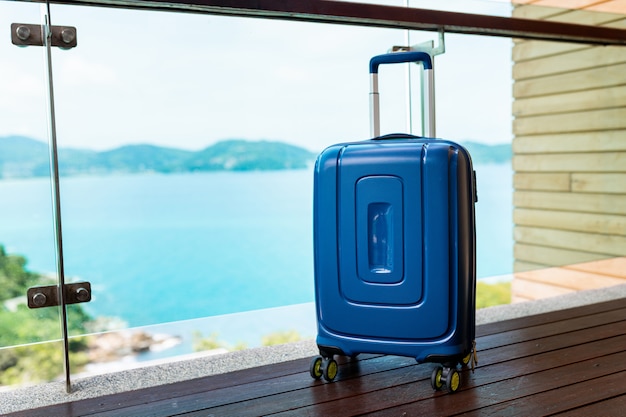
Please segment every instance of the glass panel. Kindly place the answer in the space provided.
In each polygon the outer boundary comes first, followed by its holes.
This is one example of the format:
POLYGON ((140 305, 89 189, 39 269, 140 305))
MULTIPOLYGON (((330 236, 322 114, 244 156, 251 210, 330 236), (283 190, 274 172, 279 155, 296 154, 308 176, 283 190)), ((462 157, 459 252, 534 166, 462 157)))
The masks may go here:
MULTIPOLYGON (((53 22, 77 26, 79 46, 71 51, 54 51, 58 136, 61 149, 62 193, 66 276, 92 282, 93 299, 89 304, 69 307, 86 313, 84 327, 93 332, 131 328, 120 332, 94 335, 89 338, 91 363, 81 371, 95 372, 114 369, 111 359, 124 368, 174 354, 188 354, 197 349, 233 349, 315 335, 312 257, 312 163, 316 154, 330 144, 369 138, 367 64, 370 57, 407 42, 405 31, 249 19, 53 6, 53 22)), ((512 273, 510 126, 510 40, 447 35, 447 53, 436 58, 438 137, 460 141, 474 154, 479 178, 479 278, 512 273), (474 58, 484 50, 490 51, 482 63, 474 58)), ((407 114, 414 116, 413 131, 420 133, 419 82, 412 83, 413 111, 407 109, 406 65, 381 69, 382 133, 407 132, 407 114)), ((417 43, 437 38, 437 34, 414 32, 410 36, 417 43)))
MULTIPOLYGON (((52 23, 78 27, 78 48, 54 53, 66 269, 67 276, 92 282, 93 302, 68 308, 74 334, 98 333, 74 339, 75 351, 87 345, 90 349, 74 355, 77 371, 98 372, 175 354, 186 354, 196 350, 248 347, 314 335, 311 211, 312 180, 311 165, 316 154, 330 144, 369 138, 366 65, 371 56, 387 51, 393 45, 410 45, 437 38, 435 34, 356 27, 80 7, 53 6, 52 23), (99 333, 122 328, 118 333, 99 333)), ((557 56, 598 50, 582 45, 524 42, 476 36, 446 35, 446 53, 436 58, 437 136, 463 143, 472 153, 478 178, 477 235, 478 276, 481 283, 503 283, 506 301, 510 300, 512 275, 537 269, 617 258, 617 272, 624 253, 623 208, 623 121, 621 96, 600 98, 591 111, 607 111, 594 119, 576 118, 584 112, 568 94, 578 92, 580 79, 606 80, 604 76, 584 77, 592 68, 553 66, 557 56), (513 191, 512 151, 515 155, 515 195, 513 191), (597 201, 604 201, 602 211, 592 207, 597 201), (579 238, 585 249, 571 247, 579 238), (564 82, 565 90, 550 90, 564 82), (511 109, 511 80, 515 102, 511 109), (586 170, 570 169, 580 163, 586 170)), ((420 131, 419 82, 411 82, 410 109, 407 103, 407 67, 411 80, 418 80, 416 65, 381 69, 382 133, 420 131), (407 128, 407 115, 411 115, 413 128, 407 128)), ((617 47, 602 67, 614 75, 610 87, 623 86, 623 56, 617 47)), ((53 251, 36 265, 43 271, 55 270, 53 251)), ((30 138, 43 140, 45 133, 27 132, 30 138)), ((18 219, 5 224, 29 224, 18 219)), ((620 25, 614 18, 606 25, 620 25)))
MULTIPOLYGON (((334 142, 368 139, 368 58, 402 42, 403 31, 260 20, 55 5, 52 10, 53 23, 77 26, 78 48, 54 53, 66 277, 92 282, 93 300, 77 307, 89 315, 83 326, 99 334, 89 337, 91 365, 74 370, 92 372, 114 369, 113 358, 124 368, 165 356, 192 353, 196 349, 249 347, 314 336, 312 233, 312 165, 317 153, 334 142)), ((403 100, 389 108, 387 119, 400 118, 400 126, 405 126, 403 100)), ((383 121, 391 129, 393 121, 383 121)))
MULTIPOLYGON (((0 298, 0 390, 17 385, 37 383, 63 377, 63 355, 58 307, 31 309, 27 307, 26 291, 30 286, 58 285, 55 263, 55 251, 47 135, 47 86, 44 81, 44 48, 39 46, 17 47, 11 43, 11 38, 5 36, 0 44, 0 53, 4 63, 0 68, 0 298)), ((35 4, 0 1, 0 27, 5 34, 9 33, 12 23, 41 24, 40 6, 35 4)))

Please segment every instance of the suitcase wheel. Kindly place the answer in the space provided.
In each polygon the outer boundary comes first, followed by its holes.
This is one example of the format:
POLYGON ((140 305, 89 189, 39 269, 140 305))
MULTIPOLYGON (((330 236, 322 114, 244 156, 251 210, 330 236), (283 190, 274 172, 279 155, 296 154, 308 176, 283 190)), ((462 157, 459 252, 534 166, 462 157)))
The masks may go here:
POLYGON ((320 356, 316 356, 312 361, 310 367, 310 374, 312 378, 317 380, 321 378, 323 374, 322 368, 323 358, 320 356))
POLYGON ((459 389, 461 381, 460 374, 456 368, 453 368, 438 366, 433 369, 431 376, 431 385, 433 389, 437 391, 441 390, 445 387, 448 392, 453 393, 459 389))
POLYGON ((310 367, 310 373, 311 377, 317 380, 323 377, 326 381, 330 382, 334 380, 338 373, 338 365, 336 361, 332 358, 324 358, 321 356, 316 356, 312 361, 310 367))
POLYGON ((338 365, 336 361, 332 358, 328 358, 323 361, 322 367, 324 379, 329 382, 333 381, 336 377, 338 373, 338 365))
POLYGON ((433 371, 431 375, 431 385, 434 390, 438 391, 442 389, 443 387, 443 383, 442 378, 443 368, 440 366, 438 366, 433 369, 433 371))
POLYGON ((447 374, 446 379, 446 388, 448 392, 453 393, 457 391, 459 389, 461 381, 460 374, 455 368, 451 368, 447 374))

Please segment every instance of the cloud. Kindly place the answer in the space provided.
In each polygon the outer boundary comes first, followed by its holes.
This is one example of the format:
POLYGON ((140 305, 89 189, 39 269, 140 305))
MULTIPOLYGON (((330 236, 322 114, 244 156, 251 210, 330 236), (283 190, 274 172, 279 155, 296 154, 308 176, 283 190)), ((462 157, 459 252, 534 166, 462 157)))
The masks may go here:
MULTIPOLYGON (((197 149, 222 138, 235 137, 279 139, 319 150, 333 142, 368 138, 368 64, 370 56, 383 53, 394 44, 403 44, 406 31, 389 29, 243 18, 222 17, 100 8, 55 6, 53 22, 77 26, 79 47, 68 51, 53 50, 53 57, 58 129, 65 145, 105 149, 131 142, 146 142, 197 149)), ((437 104, 440 135, 454 140, 468 138, 502 141, 510 139, 510 114, 503 114, 494 124, 494 111, 510 106, 510 40, 456 35, 446 35, 447 53, 437 59, 437 104), (484 57, 485 65, 476 65, 476 55, 484 57)), ((31 108, 36 105, 45 116, 42 49, 22 49, 0 42, 0 53, 9 65, 0 66, 0 134, 10 134, 33 119, 31 108)), ((404 70, 389 68, 381 76, 384 130, 403 131, 406 124, 404 70)), ((411 32, 412 44, 436 38, 433 32, 411 32)), ((0 22, 5 15, 6 2, 0 2, 0 22)), ((415 81, 413 97, 419 97, 419 83, 415 81)), ((425 7, 423 2, 412 2, 411 7, 425 7)), ((401 0, 388 1, 397 5, 401 0)))
POLYGON ((118 78, 115 71, 112 67, 93 61, 88 61, 76 55, 70 55, 59 60, 60 64, 54 74, 55 78, 58 77, 59 81, 67 84, 73 86, 89 85, 90 86, 99 85, 112 86, 116 84, 118 78))

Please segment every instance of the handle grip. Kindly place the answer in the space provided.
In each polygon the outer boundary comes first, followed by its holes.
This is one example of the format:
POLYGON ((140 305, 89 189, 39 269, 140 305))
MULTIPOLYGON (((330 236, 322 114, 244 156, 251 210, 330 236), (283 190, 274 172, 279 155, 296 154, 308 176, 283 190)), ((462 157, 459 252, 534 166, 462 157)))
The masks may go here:
POLYGON ((422 116, 423 136, 435 137, 434 81, 432 57, 428 53, 419 51, 408 51, 406 52, 396 52, 375 56, 370 59, 369 67, 370 77, 370 129, 372 137, 380 137, 380 104, 378 86, 378 67, 382 64, 421 62, 423 67, 422 116))
POLYGON ((432 70, 432 59, 428 53, 416 51, 408 51, 406 52, 397 52, 375 56, 370 61, 370 74, 377 74, 379 65, 384 64, 404 63, 421 62, 425 70, 432 70))

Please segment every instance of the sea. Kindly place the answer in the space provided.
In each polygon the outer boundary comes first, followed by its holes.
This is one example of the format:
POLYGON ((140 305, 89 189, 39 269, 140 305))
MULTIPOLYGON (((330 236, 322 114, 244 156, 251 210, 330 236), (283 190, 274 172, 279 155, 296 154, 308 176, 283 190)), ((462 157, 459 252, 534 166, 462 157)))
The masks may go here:
MULTIPOLYGON (((263 321, 298 320, 298 312, 283 311, 287 306, 304 305, 309 312, 314 298, 313 275, 312 199, 313 180, 312 169, 279 171, 143 174, 67 177, 60 181, 63 261, 67 281, 90 281, 94 299, 82 306, 94 317, 105 317, 129 327, 195 320, 208 317, 236 317, 244 312, 264 310, 269 313, 263 321)), ((57 269, 50 182, 48 178, 0 179, 0 242, 8 253, 25 256, 28 270, 54 276, 57 269)), ((505 277, 512 272, 513 258, 512 193, 512 172, 510 164, 475 165, 478 186, 477 221, 477 272, 479 280, 505 277)), ((258 323, 254 329, 262 332, 264 324, 258 323)), ((243 321, 254 322, 249 314, 243 321)))

